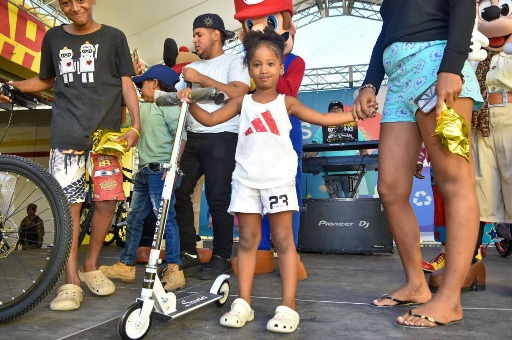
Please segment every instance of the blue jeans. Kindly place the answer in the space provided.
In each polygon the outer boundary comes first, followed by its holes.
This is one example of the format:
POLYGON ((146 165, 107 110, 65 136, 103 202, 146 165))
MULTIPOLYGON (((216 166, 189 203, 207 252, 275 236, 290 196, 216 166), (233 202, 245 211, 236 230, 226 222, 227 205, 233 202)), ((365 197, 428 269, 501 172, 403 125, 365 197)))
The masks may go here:
POLYGON ((349 179, 350 175, 330 175, 328 176, 324 176, 325 182, 330 198, 349 198, 351 194, 349 190, 349 179))
MULTIPOLYGON (((125 248, 120 258, 121 262, 127 264, 136 264, 137 252, 142 235, 143 223, 146 217, 153 211, 158 217, 158 210, 162 194, 164 183, 162 179, 163 171, 152 171, 148 168, 143 168, 136 175, 127 223, 125 248)), ((164 227, 166 245, 165 246, 165 254, 167 263, 169 263, 181 265, 180 250, 179 232, 174 205, 176 200, 174 191, 181 184, 181 175, 173 186, 173 191, 170 202, 168 212, 165 228, 164 227)))

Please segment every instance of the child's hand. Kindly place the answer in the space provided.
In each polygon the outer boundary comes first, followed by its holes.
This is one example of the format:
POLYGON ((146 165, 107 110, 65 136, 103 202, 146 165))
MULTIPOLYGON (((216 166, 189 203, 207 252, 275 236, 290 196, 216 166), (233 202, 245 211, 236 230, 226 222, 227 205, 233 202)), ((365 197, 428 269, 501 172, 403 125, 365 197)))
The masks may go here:
POLYGON ((375 116, 376 110, 374 109, 376 101, 376 96, 375 91, 371 88, 364 88, 360 90, 358 95, 354 103, 352 110, 352 114, 355 121, 359 120, 359 119, 363 120, 375 116))
POLYGON ((373 102, 368 103, 367 107, 370 113, 370 118, 371 118, 375 117, 379 107, 379 105, 377 101, 373 102))
POLYGON ((186 101, 187 103, 191 103, 190 95, 193 89, 187 88, 180 90, 177 93, 177 97, 181 102, 186 101))

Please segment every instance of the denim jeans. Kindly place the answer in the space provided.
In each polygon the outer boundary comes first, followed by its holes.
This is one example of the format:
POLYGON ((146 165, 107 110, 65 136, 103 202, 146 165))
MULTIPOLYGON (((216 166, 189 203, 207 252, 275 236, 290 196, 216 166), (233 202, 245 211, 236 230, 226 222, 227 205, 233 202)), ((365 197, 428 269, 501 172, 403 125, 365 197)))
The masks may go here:
MULTIPOLYGON (((120 262, 127 264, 133 264, 136 262, 137 252, 142 235, 144 219, 151 213, 151 209, 158 217, 158 211, 164 185, 164 180, 162 180, 163 171, 152 171, 148 168, 143 168, 136 175, 127 223, 125 249, 121 255, 120 262)), ((181 265, 180 250, 179 232, 174 205, 176 200, 174 191, 180 185, 181 179, 180 175, 174 185, 168 211, 167 218, 164 230, 165 234, 165 250, 166 262, 181 265)))
POLYGON ((330 175, 328 176, 324 176, 325 182, 330 198, 349 198, 351 194, 349 190, 349 179, 350 175, 330 175))

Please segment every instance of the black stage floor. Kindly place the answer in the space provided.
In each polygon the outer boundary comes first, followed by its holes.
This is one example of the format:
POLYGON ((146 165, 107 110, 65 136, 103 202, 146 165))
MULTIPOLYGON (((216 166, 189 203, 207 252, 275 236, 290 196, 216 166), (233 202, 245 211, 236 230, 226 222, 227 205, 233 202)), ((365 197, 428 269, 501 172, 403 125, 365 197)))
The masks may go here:
MULTIPOLYGON (((487 291, 464 293, 462 298, 464 310, 464 324, 425 330, 404 329, 394 326, 394 321, 397 316, 407 311, 406 307, 379 309, 368 306, 373 299, 398 287, 405 280, 398 254, 378 254, 370 255, 302 253, 301 257, 309 275, 308 279, 299 283, 297 301, 301 322, 297 331, 288 335, 277 334, 266 331, 266 323, 271 317, 281 298, 280 281, 278 272, 256 276, 253 296, 254 320, 241 329, 228 329, 219 325, 219 317, 229 309, 230 304, 237 296, 237 277, 230 277, 231 291, 227 304, 220 308, 210 304, 169 322, 154 320, 146 339, 222 340, 231 339, 483 339, 487 338, 510 339, 512 314, 512 258, 501 257, 494 248, 489 247, 484 261, 487 269, 487 291)), ((137 278, 135 283, 124 283, 116 281, 117 290, 113 295, 106 297, 94 296, 84 284, 84 300, 79 310, 70 312, 54 312, 49 309, 50 301, 55 297, 56 289, 41 304, 24 316, 7 324, 0 325, 0 339, 6 340, 19 339, 80 339, 84 340, 119 339, 118 320, 124 309, 133 303, 141 291, 144 265, 137 266, 137 278)), ((101 264, 110 264, 117 260, 122 249, 111 245, 102 252, 101 264)), ((209 291, 212 281, 199 281, 192 275, 187 275, 187 289, 209 291)), ((424 258, 429 259, 436 255, 439 247, 423 248, 424 258)))

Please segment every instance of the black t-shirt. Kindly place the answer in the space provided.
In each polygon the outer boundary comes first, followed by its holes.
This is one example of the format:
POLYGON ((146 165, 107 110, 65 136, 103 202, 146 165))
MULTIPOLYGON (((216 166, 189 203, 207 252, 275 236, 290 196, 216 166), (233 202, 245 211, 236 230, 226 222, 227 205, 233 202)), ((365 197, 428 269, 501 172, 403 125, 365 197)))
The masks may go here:
POLYGON ((356 122, 350 122, 344 124, 333 126, 326 126, 322 127, 323 143, 351 142, 358 141, 358 126, 356 122))
POLYGON ((39 78, 44 79, 56 79, 54 89, 54 101, 52 110, 51 133, 50 147, 55 148, 86 150, 91 149, 92 141, 89 137, 96 128, 105 128, 116 130, 120 130, 120 114, 122 94, 121 76, 134 76, 134 70, 127 41, 124 33, 117 29, 103 24, 100 29, 92 33, 84 35, 74 35, 65 31, 62 26, 54 27, 47 32, 43 40, 39 78))
POLYGON ((440 40, 448 40, 440 67, 438 72, 447 72, 461 75, 462 68, 468 56, 472 32, 476 16, 476 2, 472 0, 383 0, 380 11, 383 21, 382 29, 373 50, 368 70, 363 84, 373 84, 378 90, 385 75, 383 63, 383 51, 394 42, 422 42, 440 40))

